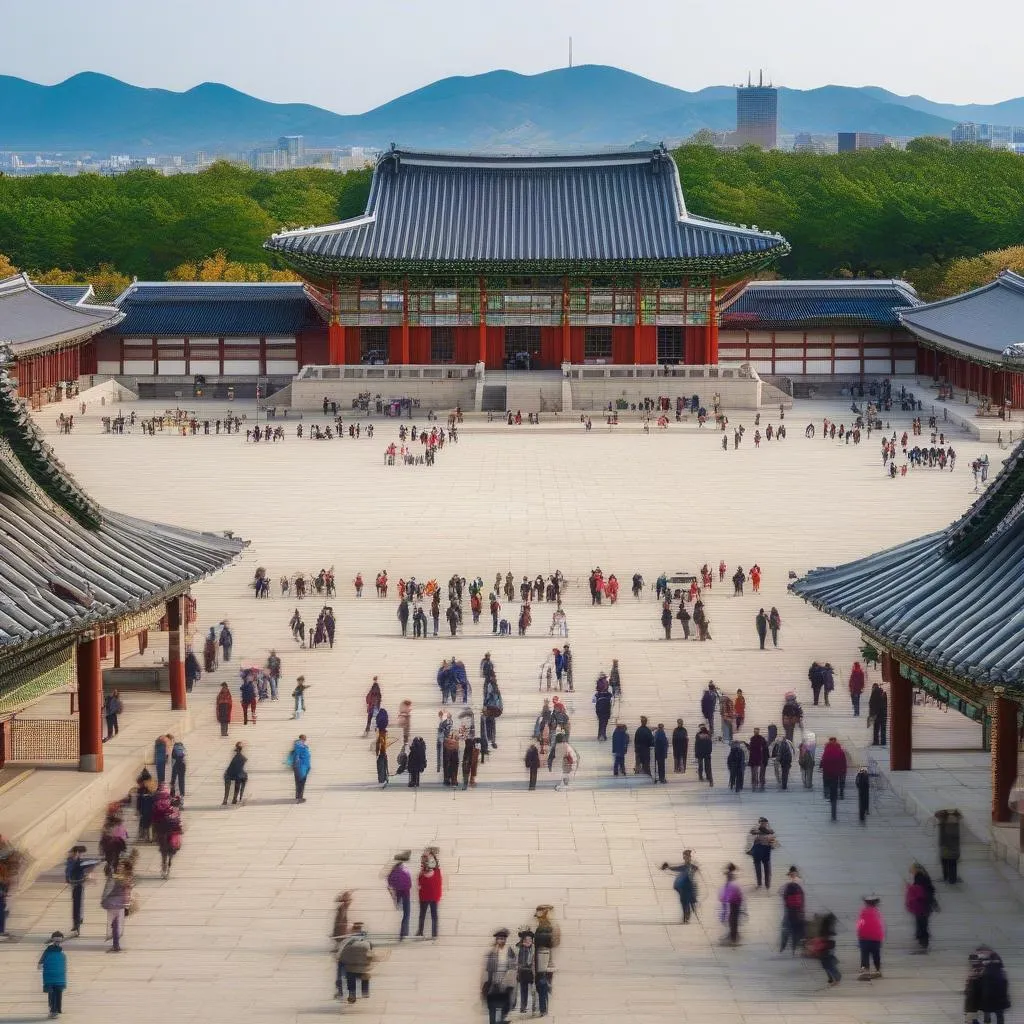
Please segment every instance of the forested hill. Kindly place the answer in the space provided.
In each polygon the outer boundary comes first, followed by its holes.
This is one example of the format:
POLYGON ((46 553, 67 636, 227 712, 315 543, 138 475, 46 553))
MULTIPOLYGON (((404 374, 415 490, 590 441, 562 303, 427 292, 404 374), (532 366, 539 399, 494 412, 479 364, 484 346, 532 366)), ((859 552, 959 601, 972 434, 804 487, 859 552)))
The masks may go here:
MULTIPOLYGON (((950 260, 1024 242, 1024 158, 1009 153, 950 146, 937 140, 916 140, 905 153, 890 149, 835 155, 771 152, 749 149, 730 153, 693 145, 676 151, 688 208, 695 214, 779 231, 791 242, 793 253, 776 268, 785 277, 907 276, 926 292, 932 291, 950 260)), ((327 223, 361 213, 365 205, 371 173, 298 170, 271 175, 219 164, 204 173, 166 178, 146 170, 115 177, 0 177, 0 251, 16 266, 38 272, 60 267, 83 276, 104 263, 141 278, 163 278, 182 263, 197 262, 220 250, 232 261, 261 265, 270 259, 261 243, 281 227, 327 223)))

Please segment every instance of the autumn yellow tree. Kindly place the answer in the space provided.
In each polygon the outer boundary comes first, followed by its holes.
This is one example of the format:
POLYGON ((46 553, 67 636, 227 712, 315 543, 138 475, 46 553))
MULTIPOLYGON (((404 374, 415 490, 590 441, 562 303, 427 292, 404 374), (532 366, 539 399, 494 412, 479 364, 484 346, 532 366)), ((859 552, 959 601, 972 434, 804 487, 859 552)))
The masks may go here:
POLYGON ((275 269, 264 263, 245 263, 229 260, 225 252, 221 249, 198 263, 188 261, 178 265, 168 272, 167 279, 177 281, 218 281, 241 282, 293 281, 300 279, 290 271, 275 269))
POLYGON ((18 273, 18 268, 14 266, 8 258, 2 253, 0 253, 0 280, 10 277, 18 273))
POLYGON ((1024 275, 1024 246, 1014 246, 1007 248, 985 252, 975 257, 956 259, 948 266, 938 290, 940 297, 946 297, 962 293, 981 286, 995 279, 1002 270, 1008 269, 1024 275))

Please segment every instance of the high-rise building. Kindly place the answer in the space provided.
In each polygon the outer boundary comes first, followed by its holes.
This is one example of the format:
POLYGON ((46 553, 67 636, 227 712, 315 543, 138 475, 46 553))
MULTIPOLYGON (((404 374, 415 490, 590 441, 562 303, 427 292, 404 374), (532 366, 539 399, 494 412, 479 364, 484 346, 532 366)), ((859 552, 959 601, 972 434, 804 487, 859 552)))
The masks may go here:
POLYGON ((964 122, 956 125, 951 133, 951 140, 954 145, 961 144, 973 144, 992 148, 1003 149, 1010 148, 1017 139, 1017 134, 1020 129, 1011 126, 982 123, 964 122))
POLYGON ((305 157, 304 138, 301 134, 291 136, 283 136, 278 139, 278 150, 283 156, 283 162, 285 166, 299 166, 305 157))
POLYGON ((838 152, 850 152, 861 150, 877 149, 882 148, 888 144, 887 136, 878 133, 864 132, 838 132, 838 152))
POLYGON ((736 96, 736 144, 740 146, 747 145, 757 145, 767 150, 776 148, 778 136, 778 90, 770 83, 765 86, 761 72, 758 84, 754 85, 749 77, 747 86, 738 86, 736 96))

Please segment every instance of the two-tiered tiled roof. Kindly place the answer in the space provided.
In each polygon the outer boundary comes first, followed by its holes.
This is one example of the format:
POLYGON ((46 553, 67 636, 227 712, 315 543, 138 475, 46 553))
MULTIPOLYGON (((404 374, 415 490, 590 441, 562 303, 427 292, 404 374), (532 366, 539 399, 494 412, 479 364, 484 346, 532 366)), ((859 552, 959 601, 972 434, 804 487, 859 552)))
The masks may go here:
POLYGON ((846 328, 891 330, 901 327, 898 310, 921 304, 916 292, 909 283, 901 280, 822 280, 818 281, 751 281, 736 298, 723 307, 721 322, 723 329, 788 330, 813 328, 836 329, 846 328))
POLYGON ((761 267, 790 252, 781 235, 710 221, 687 212, 676 164, 664 147, 653 150, 579 156, 495 156, 449 155, 390 150, 377 163, 364 215, 329 226, 281 232, 265 244, 303 272, 312 274, 463 273, 533 273, 537 274, 642 272, 699 275, 737 273, 761 267))
POLYGON ((836 615, 878 639, 894 645, 928 668, 982 686, 1004 685, 1024 693, 1024 501, 1024 442, 1020 443, 987 491, 962 518, 946 529, 835 568, 818 568, 791 585, 790 590, 823 611, 836 615))
POLYGON ((248 337, 287 336, 308 328, 322 326, 323 322, 301 282, 242 283, 237 282, 136 282, 128 287, 115 302, 125 317, 115 330, 121 336, 162 337, 248 337))

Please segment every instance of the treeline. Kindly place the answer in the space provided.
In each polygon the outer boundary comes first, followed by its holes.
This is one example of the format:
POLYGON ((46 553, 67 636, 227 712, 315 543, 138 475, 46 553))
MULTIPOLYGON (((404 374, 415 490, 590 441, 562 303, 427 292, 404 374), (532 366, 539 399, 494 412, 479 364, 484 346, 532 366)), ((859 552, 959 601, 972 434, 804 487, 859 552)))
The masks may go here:
MULTIPOLYGON (((954 262, 1024 242, 1024 157, 922 138, 903 151, 888 149, 837 155, 767 152, 752 148, 729 153, 693 144, 675 152, 689 209, 700 215, 780 231, 794 250, 776 269, 785 278, 908 276, 926 296, 949 291, 954 262)), ((269 279, 285 269, 261 248, 266 237, 281 228, 328 223, 363 212, 369 188, 370 171, 340 173, 309 168, 272 174, 219 164, 200 174, 166 177, 144 170, 113 177, 0 177, 0 249, 14 265, 34 273, 85 279, 100 272, 151 278, 224 275, 231 279, 269 279)), ((984 272, 999 261, 997 257, 972 265, 984 272)), ((962 262, 951 280, 964 281, 962 262)))
POLYGON ((832 155, 768 152, 753 148, 723 153, 706 146, 687 146, 675 152, 689 209, 695 213, 781 232, 792 245, 792 252, 777 269, 787 278, 827 278, 841 276, 907 276, 925 294, 939 294, 952 261, 1024 242, 1024 157, 977 147, 953 147, 941 140, 921 139, 911 142, 906 151, 887 149, 832 155))
POLYGON ((14 265, 38 274, 57 268, 86 276, 104 263, 129 276, 160 280, 182 265, 198 266, 214 253, 223 252, 229 261, 256 267, 267 264, 268 255, 261 246, 271 233, 289 227, 328 223, 363 212, 369 185, 370 171, 336 172, 308 168, 269 175, 220 162, 202 173, 167 177, 145 169, 107 178, 100 175, 0 177, 0 249, 14 265))

